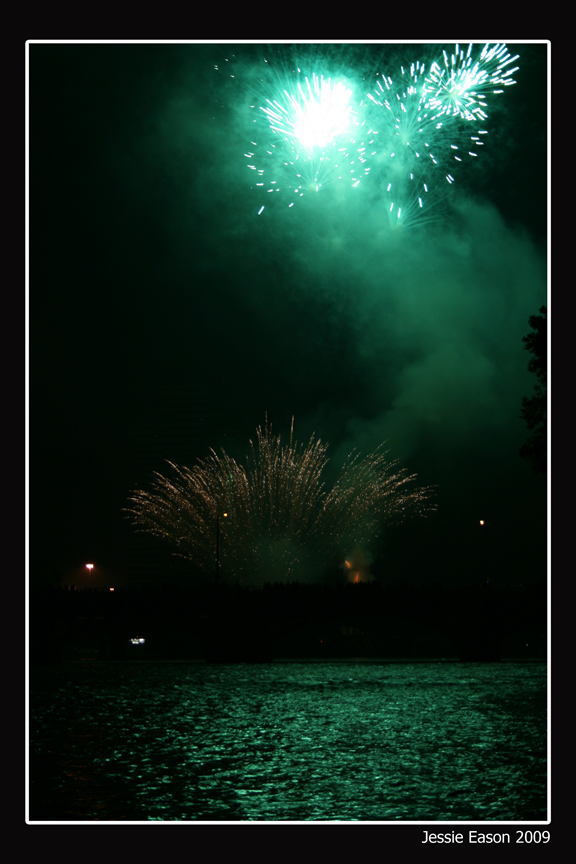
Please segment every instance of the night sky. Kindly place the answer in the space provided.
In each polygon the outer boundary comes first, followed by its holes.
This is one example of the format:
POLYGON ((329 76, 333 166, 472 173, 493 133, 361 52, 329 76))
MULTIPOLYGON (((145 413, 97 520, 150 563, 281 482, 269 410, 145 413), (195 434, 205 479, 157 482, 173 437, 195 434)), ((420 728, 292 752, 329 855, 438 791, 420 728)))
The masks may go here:
POLYGON ((102 586, 165 578, 174 560, 158 540, 134 532, 123 510, 131 490, 149 486, 152 471, 164 471, 166 459, 186 466, 220 447, 242 460, 266 414, 275 431, 287 436, 294 415, 296 440, 306 442, 313 432, 330 443, 331 467, 339 466, 353 447, 367 454, 382 442, 421 485, 436 485, 437 512, 385 532, 366 552, 377 580, 466 584, 478 577, 480 561, 494 584, 535 583, 545 578, 547 527, 546 480, 517 454, 529 433, 520 415, 522 396, 530 396, 536 383, 522 339, 530 330, 528 319, 547 303, 547 44, 509 45, 519 57, 516 84, 489 101, 486 141, 478 158, 464 163, 430 220, 393 226, 383 204, 382 184, 376 170, 355 188, 344 180, 292 201, 284 189, 270 195, 256 187, 247 160, 263 91, 271 79, 287 80, 295 61, 373 91, 377 74, 397 75, 401 64, 440 56, 443 45, 372 45, 32 44, 29 50, 29 541, 31 582, 64 578, 80 585, 85 562, 95 563, 94 584, 102 586))

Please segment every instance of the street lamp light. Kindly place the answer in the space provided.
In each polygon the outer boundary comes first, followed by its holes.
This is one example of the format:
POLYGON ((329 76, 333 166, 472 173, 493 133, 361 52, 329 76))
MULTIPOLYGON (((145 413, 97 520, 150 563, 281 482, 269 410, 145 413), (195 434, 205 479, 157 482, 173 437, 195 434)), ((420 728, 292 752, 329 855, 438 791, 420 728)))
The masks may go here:
POLYGON ((487 535, 485 525, 486 524, 484 520, 479 520, 479 523, 483 530, 482 532, 483 536, 482 541, 482 555, 483 561, 482 561, 486 583, 490 585, 490 577, 488 567, 487 535))
POLYGON ((94 564, 90 563, 89 563, 85 565, 86 568, 89 572, 91 574, 94 568, 94 564))

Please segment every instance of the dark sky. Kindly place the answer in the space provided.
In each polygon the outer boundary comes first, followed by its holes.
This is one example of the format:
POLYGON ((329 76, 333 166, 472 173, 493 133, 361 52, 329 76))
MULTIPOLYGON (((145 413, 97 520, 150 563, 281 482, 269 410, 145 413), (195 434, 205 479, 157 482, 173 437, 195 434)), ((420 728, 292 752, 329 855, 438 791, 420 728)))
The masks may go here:
POLYGON ((479 561, 485 561, 494 582, 541 580, 546 572, 546 481, 517 455, 528 431, 519 416, 521 399, 535 387, 522 339, 547 296, 547 45, 509 45, 520 57, 514 85, 488 100, 485 143, 477 158, 458 164, 453 185, 433 179, 440 196, 431 218, 394 225, 385 207, 387 171, 377 162, 356 189, 345 178, 291 202, 285 176, 279 175, 279 193, 258 190, 246 155, 257 138, 256 161, 267 168, 265 116, 259 110, 272 87, 280 94, 295 66, 346 81, 355 94, 374 92, 378 74, 399 80, 401 64, 433 59, 443 52, 440 45, 269 46, 204 44, 34 44, 30 45, 29 518, 30 578, 61 571, 70 579, 92 559, 103 581, 152 577, 172 560, 152 538, 135 534, 122 511, 131 489, 147 487, 152 470, 163 470, 165 459, 190 465, 214 446, 242 459, 266 412, 275 430, 287 435, 293 415, 297 440, 306 442, 313 432, 330 443, 331 465, 338 466, 354 446, 366 454, 382 442, 421 483, 437 485, 437 513, 385 533, 369 551, 377 578, 461 582, 477 578, 479 561), (480 537, 479 519, 486 519, 486 537, 480 537))

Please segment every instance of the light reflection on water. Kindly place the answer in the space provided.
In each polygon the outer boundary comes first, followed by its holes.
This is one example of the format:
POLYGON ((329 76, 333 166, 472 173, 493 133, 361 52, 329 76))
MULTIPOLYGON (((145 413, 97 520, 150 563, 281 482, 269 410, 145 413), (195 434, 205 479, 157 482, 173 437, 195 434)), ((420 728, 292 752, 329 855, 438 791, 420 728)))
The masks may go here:
POLYGON ((34 820, 347 820, 542 820, 546 818, 546 668, 544 664, 372 663, 288 663, 264 665, 132 664, 89 662, 32 669, 30 695, 30 819, 34 820))

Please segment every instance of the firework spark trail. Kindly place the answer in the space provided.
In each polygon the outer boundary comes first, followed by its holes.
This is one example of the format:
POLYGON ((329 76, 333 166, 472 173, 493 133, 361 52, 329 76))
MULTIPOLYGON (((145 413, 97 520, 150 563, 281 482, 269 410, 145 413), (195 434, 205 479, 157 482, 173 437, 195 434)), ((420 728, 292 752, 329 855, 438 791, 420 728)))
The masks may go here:
MULTIPOLYGON (((276 91, 252 106, 255 111, 255 137, 245 155, 249 160, 248 167, 257 174, 255 186, 268 194, 282 191, 289 196, 289 207, 293 206, 295 200, 310 191, 318 192, 322 188, 345 179, 352 186, 357 186, 369 169, 365 165, 365 147, 362 141, 362 107, 365 96, 362 92, 359 104, 354 97, 353 86, 313 72, 307 76, 299 68, 286 74, 282 86, 275 80, 276 91)), ((264 202, 258 212, 262 212, 265 206, 264 202)))
MULTIPOLYGON (((424 100, 425 84, 424 78, 425 66, 418 62, 402 69, 396 84, 391 77, 383 76, 378 80, 375 93, 368 94, 373 106, 372 116, 370 156, 378 161, 382 196, 393 223, 410 221, 419 215, 416 206, 425 211, 436 197, 434 178, 435 173, 442 170, 439 161, 437 145, 441 147, 441 132, 442 122, 428 109, 424 100)), ((446 173, 447 182, 453 182, 452 175, 446 173)))
POLYGON ((440 113, 459 117, 467 121, 478 119, 484 121, 488 116, 484 109, 488 107, 486 100, 486 92, 500 93, 504 90, 494 90, 495 86, 509 86, 516 83, 511 76, 519 67, 505 68, 518 59, 520 55, 511 56, 505 44, 484 45, 479 58, 475 61, 472 56, 472 42, 466 52, 457 44, 450 56, 443 50, 443 67, 436 61, 432 64, 429 76, 426 80, 427 96, 430 106, 440 113))
POLYGON ((261 108, 268 117, 272 129, 287 137, 294 137, 304 148, 324 148, 336 137, 348 131, 350 119, 350 107, 349 103, 352 91, 340 82, 332 86, 330 78, 326 81, 322 75, 319 80, 314 73, 312 86, 306 76, 307 94, 299 81, 297 88, 299 96, 292 95, 285 90, 286 104, 282 105, 277 101, 272 102, 268 99, 269 108, 261 108))
POLYGON ((401 68, 395 79, 385 75, 379 76, 375 92, 367 95, 376 110, 372 115, 371 130, 374 142, 370 155, 378 159, 385 187, 383 197, 392 222, 408 224, 420 221, 418 211, 427 221, 431 210, 446 197, 438 188, 445 180, 451 186, 455 179, 453 172, 465 159, 477 157, 487 131, 485 126, 488 91, 504 92, 494 87, 515 84, 512 75, 518 67, 510 68, 519 55, 512 58, 505 45, 484 45, 478 59, 474 60, 471 43, 466 53, 457 45, 450 56, 443 50, 444 68, 435 60, 429 69, 419 61, 401 68), (481 128, 470 129, 470 124, 482 124, 481 128))
MULTIPOLYGON (((446 198, 445 189, 455 182, 454 171, 462 166, 463 161, 476 158, 485 136, 489 93, 501 93, 505 87, 515 83, 512 75, 519 68, 511 66, 518 56, 512 57, 505 44, 485 44, 476 57, 472 42, 465 51, 458 44, 450 54, 445 51, 428 66, 419 60, 403 67, 392 77, 386 74, 378 74, 374 91, 369 93, 316 73, 295 80, 293 75, 276 93, 276 99, 271 92, 258 109, 265 122, 260 124, 258 141, 252 141, 253 149, 244 154, 250 161, 248 167, 257 173, 256 186, 268 194, 286 190, 290 199, 289 207, 308 190, 316 191, 337 181, 355 187, 372 172, 392 226, 427 222, 435 218, 434 213, 446 198)), ((262 214, 265 207, 264 197, 257 213, 262 214)))
POLYGON ((294 442, 292 425, 289 444, 283 447, 280 436, 274 436, 267 421, 263 429, 258 427, 256 445, 251 441, 251 455, 244 468, 222 450, 220 457, 214 452, 191 469, 170 464, 171 478, 156 473, 151 492, 133 491, 127 512, 131 514, 136 528, 162 538, 175 548, 177 554, 190 560, 209 573, 214 572, 216 564, 216 525, 221 524, 219 561, 224 571, 238 578, 256 579, 261 582, 287 578, 298 571, 303 561, 313 562, 320 576, 323 569, 338 568, 349 549, 374 539, 385 526, 435 508, 429 503, 431 488, 405 488, 416 476, 397 469, 397 462, 389 462, 381 447, 363 459, 355 451, 350 455, 332 488, 325 491, 322 475, 328 461, 327 446, 313 435, 305 447, 294 442))

